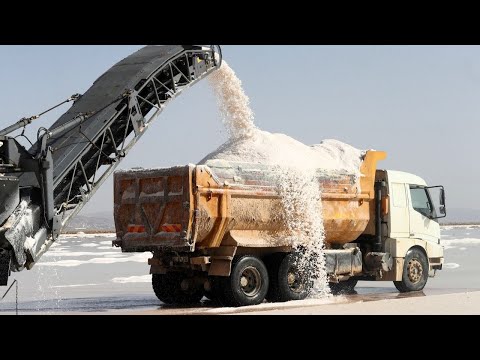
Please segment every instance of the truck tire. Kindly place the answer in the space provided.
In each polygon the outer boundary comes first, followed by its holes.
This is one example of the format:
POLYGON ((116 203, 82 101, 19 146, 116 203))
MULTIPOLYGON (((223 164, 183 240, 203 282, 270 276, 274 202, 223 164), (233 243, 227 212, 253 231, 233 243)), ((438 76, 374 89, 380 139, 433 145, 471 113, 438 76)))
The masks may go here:
POLYGON ((203 296, 203 291, 199 288, 194 288, 186 290, 182 290, 182 281, 187 278, 184 274, 172 272, 165 274, 152 274, 152 284, 154 292, 159 300, 168 305, 177 304, 182 305, 199 303, 203 296))
POLYGON ((211 286, 211 290, 209 291, 204 291, 204 296, 211 301, 220 305, 224 305, 224 293, 223 295, 224 289, 223 283, 225 279, 226 278, 215 276, 210 276, 209 279, 211 286))
POLYGON ((312 288, 312 284, 306 277, 302 277, 295 265, 296 259, 296 255, 293 253, 286 254, 282 253, 278 253, 271 256, 268 260, 267 266, 268 266, 270 284, 269 285, 269 289, 266 297, 269 302, 282 302, 294 300, 303 300, 308 296, 312 288))
POLYGON ((404 262, 404 267, 401 281, 394 281, 395 287, 401 292, 421 291, 426 285, 428 278, 428 260, 424 252, 417 248, 412 248, 406 254, 404 262))
POLYGON ((357 284, 358 280, 354 278, 349 278, 348 280, 337 282, 339 283, 329 283, 330 289, 333 295, 346 295, 354 293, 354 289, 357 284))
POLYGON ((11 258, 10 254, 7 250, 1 249, 0 250, 0 286, 6 286, 8 283, 8 279, 10 275, 10 266, 11 258))
POLYGON ((155 294, 160 301, 168 305, 173 304, 174 300, 172 296, 173 292, 173 286, 170 280, 169 274, 152 274, 152 286, 155 294))
POLYGON ((214 302, 216 302, 216 296, 215 296, 216 294, 211 291, 205 291, 204 290, 203 295, 207 300, 214 302))
POLYGON ((224 295, 224 299, 225 305, 238 307, 239 306, 257 305, 263 302, 267 293, 269 285, 269 278, 267 269, 264 263, 257 257, 247 255, 245 256, 236 257, 233 262, 230 277, 224 279, 223 285, 224 295))

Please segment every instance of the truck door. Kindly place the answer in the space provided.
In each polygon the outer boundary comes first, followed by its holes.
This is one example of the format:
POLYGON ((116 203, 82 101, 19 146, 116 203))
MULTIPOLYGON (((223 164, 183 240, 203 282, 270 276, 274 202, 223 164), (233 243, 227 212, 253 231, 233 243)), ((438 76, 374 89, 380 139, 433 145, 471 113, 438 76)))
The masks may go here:
POLYGON ((430 218, 432 215, 433 207, 425 187, 416 185, 407 185, 409 192, 410 231, 410 238, 417 238, 432 241, 438 241, 439 234, 437 232, 438 224, 430 218))
POLYGON ((389 220, 390 228, 390 238, 408 238, 410 229, 409 224, 410 219, 407 198, 407 191, 405 183, 395 183, 393 182, 389 184, 390 208, 390 222, 389 220))

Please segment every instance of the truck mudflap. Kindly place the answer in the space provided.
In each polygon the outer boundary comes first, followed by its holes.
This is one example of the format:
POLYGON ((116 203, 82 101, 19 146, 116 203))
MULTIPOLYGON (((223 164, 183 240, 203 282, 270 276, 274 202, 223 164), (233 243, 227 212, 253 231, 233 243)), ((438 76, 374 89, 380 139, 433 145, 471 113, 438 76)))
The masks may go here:
POLYGON ((165 250, 185 251, 190 252, 194 250, 193 224, 194 218, 194 198, 192 192, 192 179, 195 166, 190 165, 166 169, 159 169, 127 171, 120 171, 114 174, 114 202, 115 222, 117 233, 117 239, 113 242, 114 246, 121 247, 123 252, 131 252, 165 250))

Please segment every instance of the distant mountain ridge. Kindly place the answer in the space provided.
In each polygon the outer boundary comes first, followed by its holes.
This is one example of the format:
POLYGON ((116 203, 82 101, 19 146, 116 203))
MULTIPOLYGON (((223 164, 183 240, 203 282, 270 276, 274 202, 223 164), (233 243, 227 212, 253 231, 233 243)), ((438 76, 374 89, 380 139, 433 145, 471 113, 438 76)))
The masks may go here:
POLYGON ((114 232, 115 228, 113 216, 110 212, 101 212, 99 213, 92 213, 84 215, 78 215, 74 217, 66 227, 64 231, 90 231, 110 231, 114 232))
MULTIPOLYGON (((98 213, 91 213, 83 215, 78 215, 72 219, 72 220, 67 226, 65 230, 70 231, 115 231, 115 227, 112 212, 100 212, 98 213)), ((480 223, 480 209, 451 208, 447 208, 447 217, 439 220, 441 224, 458 223, 480 223)))
POLYGON ((440 223, 480 223, 480 209, 453 208, 447 208, 447 217, 440 219, 440 223))

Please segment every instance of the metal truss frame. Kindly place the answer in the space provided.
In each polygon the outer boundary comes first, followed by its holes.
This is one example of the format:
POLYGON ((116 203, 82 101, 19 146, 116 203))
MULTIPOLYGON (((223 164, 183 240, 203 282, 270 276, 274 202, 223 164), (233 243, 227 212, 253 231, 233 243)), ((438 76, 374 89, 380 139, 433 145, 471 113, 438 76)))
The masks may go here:
POLYGON ((54 201, 56 214, 61 220, 61 227, 65 226, 83 207, 105 181, 114 171, 123 159, 146 131, 151 123, 157 118, 168 104, 185 90, 199 81, 221 66, 222 56, 220 47, 211 46, 206 48, 186 50, 172 58, 150 76, 125 93, 116 108, 116 113, 105 124, 102 130, 92 139, 87 138, 81 131, 81 126, 78 127, 80 133, 90 144, 66 170, 59 176, 54 179, 54 201))

